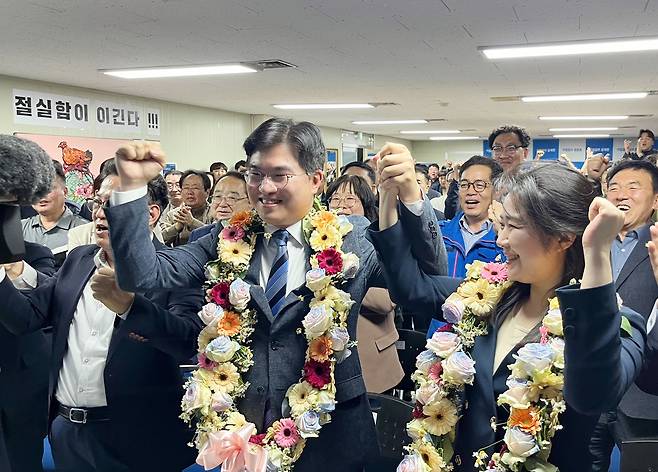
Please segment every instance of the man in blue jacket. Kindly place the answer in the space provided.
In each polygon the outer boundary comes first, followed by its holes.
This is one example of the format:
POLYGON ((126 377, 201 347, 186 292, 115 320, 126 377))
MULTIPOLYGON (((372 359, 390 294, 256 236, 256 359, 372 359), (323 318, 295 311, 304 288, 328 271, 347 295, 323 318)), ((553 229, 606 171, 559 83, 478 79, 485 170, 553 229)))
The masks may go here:
POLYGON ((473 156, 461 166, 458 188, 461 211, 450 220, 440 222, 441 231, 447 252, 448 262, 448 276, 464 278, 466 272, 465 265, 474 261, 479 260, 487 262, 496 260, 499 255, 502 260, 503 254, 502 249, 496 245, 496 235, 494 231, 493 223, 489 220, 488 211, 493 199, 493 182, 503 171, 501 166, 493 160, 480 156, 473 156))

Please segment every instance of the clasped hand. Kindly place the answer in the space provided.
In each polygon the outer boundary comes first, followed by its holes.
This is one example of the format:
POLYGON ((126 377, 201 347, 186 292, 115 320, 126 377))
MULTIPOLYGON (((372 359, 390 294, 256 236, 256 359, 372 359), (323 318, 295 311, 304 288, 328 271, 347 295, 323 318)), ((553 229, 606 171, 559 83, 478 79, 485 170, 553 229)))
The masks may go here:
POLYGON ((411 203, 422 199, 422 193, 416 179, 415 168, 415 162, 408 149, 404 145, 393 143, 386 143, 374 158, 377 163, 377 170, 379 177, 379 191, 385 194, 398 196, 402 202, 411 203))

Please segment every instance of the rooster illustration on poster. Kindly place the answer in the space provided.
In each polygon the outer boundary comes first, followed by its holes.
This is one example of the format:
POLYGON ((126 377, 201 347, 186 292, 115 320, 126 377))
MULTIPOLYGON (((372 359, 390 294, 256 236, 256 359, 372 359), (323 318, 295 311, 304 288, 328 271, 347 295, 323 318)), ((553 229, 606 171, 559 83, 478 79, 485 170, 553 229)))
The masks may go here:
POLYGON ((58 146, 61 150, 62 154, 62 158, 65 175, 66 186, 68 190, 68 199, 80 204, 84 204, 86 200, 93 197, 93 176, 89 168, 90 164, 93 159, 93 153, 89 150, 84 151, 68 146, 67 141, 61 141, 58 146))

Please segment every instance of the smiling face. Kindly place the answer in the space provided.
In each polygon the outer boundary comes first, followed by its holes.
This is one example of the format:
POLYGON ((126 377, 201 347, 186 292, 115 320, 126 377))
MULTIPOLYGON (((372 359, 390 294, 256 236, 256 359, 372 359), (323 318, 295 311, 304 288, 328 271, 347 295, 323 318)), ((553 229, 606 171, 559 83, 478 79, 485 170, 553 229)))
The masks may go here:
POLYGON ((521 141, 515 132, 501 134, 496 137, 493 143, 492 148, 493 159, 503 168, 504 172, 508 172, 519 166, 527 157, 529 149, 521 147, 521 141))
POLYGON ((643 132, 640 137, 638 141, 639 141, 640 149, 643 153, 646 152, 650 151, 653 147, 654 143, 654 141, 649 134, 650 133, 643 132))
POLYGON ((229 219, 236 213, 246 210, 250 210, 251 206, 246 191, 246 185, 244 179, 240 179, 231 176, 227 176, 222 179, 216 184, 211 201, 211 210, 216 221, 220 221, 229 219))
POLYGON ((459 182, 459 199, 461 207, 467 217, 479 220, 487 218, 489 206, 491 205, 493 193, 493 188, 491 180, 491 169, 484 165, 471 165, 462 172, 459 182), (486 186, 483 191, 476 190, 475 186, 486 186))
POLYGON ((339 215, 358 215, 365 216, 365 211, 362 202, 350 184, 346 183, 338 188, 331 196, 329 203, 329 209, 336 210, 339 215))
POLYGON ((548 281, 560 280, 564 271, 565 257, 565 251, 568 246, 562 247, 556 239, 552 239, 545 243, 538 232, 527 222, 528 218, 517 205, 512 195, 508 195, 503 202, 503 209, 501 229, 498 234, 497 243, 503 250, 508 260, 508 271, 510 280, 528 284, 544 284, 548 281))
POLYGON ((616 173, 608 183, 607 193, 606 198, 625 214, 624 225, 622 229, 623 233, 636 229, 646 224, 649 220, 654 210, 658 208, 658 194, 653 189, 651 175, 647 171, 639 169, 625 169, 616 173))
POLYGON ((264 152, 257 152, 250 157, 248 164, 248 173, 258 178, 248 177, 247 193, 252 204, 264 221, 280 228, 285 228, 301 220, 308 212, 312 206, 314 198, 323 181, 323 174, 321 170, 317 170, 311 175, 306 174, 287 144, 278 144, 264 152), (280 180, 282 184, 275 184, 271 179, 280 180), (261 177, 263 181, 257 182, 261 177))

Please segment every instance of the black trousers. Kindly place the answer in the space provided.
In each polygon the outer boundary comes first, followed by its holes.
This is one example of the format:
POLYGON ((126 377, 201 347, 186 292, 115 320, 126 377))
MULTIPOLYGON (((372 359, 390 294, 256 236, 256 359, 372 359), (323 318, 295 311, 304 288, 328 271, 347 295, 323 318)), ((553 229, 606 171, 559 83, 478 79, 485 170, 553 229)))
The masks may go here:
POLYGON ((628 417, 620 411, 615 411, 602 414, 594 430, 590 443, 590 452, 593 457, 592 468, 592 472, 608 472, 610 465, 610 456, 615 445, 621 447, 622 441, 654 438, 658 437, 658 421, 645 420, 628 417))
MULTIPOLYGON (((26 393, 17 401, 12 401, 6 404, 0 405, 0 451, 0 470, 8 470, 12 472, 42 472, 43 441, 47 431, 47 403, 48 393, 46 383, 42 389, 26 393)), ((3 383, 2 388, 19 388, 18 383, 12 387, 3 383)), ((25 379, 17 379, 18 382, 25 379)))
POLYGON ((52 423, 49 437, 56 469, 59 472, 127 472, 131 469, 119 459, 117 453, 112 446, 113 436, 109 421, 90 422, 85 424, 76 424, 58 415, 52 423))

